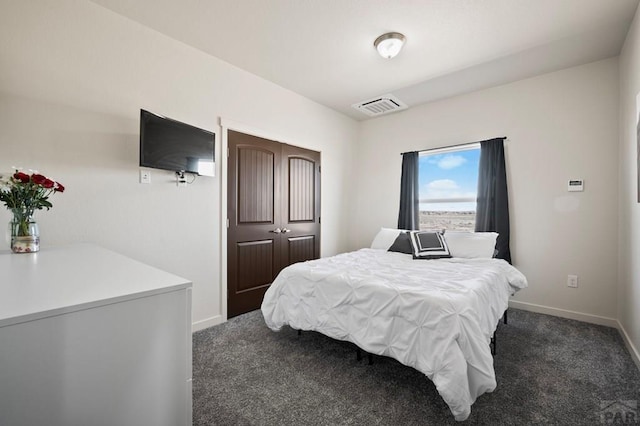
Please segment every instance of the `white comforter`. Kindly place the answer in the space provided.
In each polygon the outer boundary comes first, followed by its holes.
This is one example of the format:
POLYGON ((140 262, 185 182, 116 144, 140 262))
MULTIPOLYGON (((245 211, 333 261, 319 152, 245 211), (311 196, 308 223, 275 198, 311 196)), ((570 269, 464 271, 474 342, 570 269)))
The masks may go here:
POLYGON ((286 324, 295 329, 314 330, 333 338, 352 342, 367 352, 391 357, 422 372, 431 380, 457 420, 464 420, 470 415, 471 406, 479 395, 495 390, 496 382, 489 342, 500 318, 507 308, 509 296, 527 285, 526 277, 502 259, 463 259, 413 260, 410 255, 371 249, 362 249, 358 251, 289 266, 281 272, 266 293, 261 307, 267 326, 276 331, 286 324))

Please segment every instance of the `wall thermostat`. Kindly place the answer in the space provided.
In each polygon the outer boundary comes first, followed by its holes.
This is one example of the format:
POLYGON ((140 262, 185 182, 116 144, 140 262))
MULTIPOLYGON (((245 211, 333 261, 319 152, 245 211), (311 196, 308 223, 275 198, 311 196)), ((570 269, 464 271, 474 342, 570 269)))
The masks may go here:
POLYGON ((584 181, 581 179, 570 179, 568 182, 568 191, 571 192, 580 192, 584 191, 584 181))

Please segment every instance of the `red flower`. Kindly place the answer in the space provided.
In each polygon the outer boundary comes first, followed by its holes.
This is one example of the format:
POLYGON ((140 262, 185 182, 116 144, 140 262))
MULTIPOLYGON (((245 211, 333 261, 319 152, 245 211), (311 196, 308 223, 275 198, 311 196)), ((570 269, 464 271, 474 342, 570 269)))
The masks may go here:
POLYGON ((34 183, 39 185, 43 185, 47 179, 46 177, 40 174, 32 174, 31 178, 34 183))
POLYGON ((21 181, 23 183, 28 183, 30 180, 30 176, 22 172, 17 172, 13 175, 14 179, 21 181))
MULTIPOLYGON (((55 192, 63 192, 65 189, 63 185, 36 172, 30 175, 18 170, 17 169, 8 181, 3 181, 0 190, 0 202, 10 209, 15 209, 18 213, 14 213, 14 217, 24 217, 31 216, 35 211, 44 209, 49 210, 52 206, 49 197, 55 192)), ((24 220, 20 220, 20 226, 27 225, 24 220)))

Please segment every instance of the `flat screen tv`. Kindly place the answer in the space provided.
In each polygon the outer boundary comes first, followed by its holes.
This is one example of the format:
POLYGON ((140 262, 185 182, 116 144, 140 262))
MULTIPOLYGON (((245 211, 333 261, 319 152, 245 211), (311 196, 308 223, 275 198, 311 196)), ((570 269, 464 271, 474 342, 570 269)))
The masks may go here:
POLYGON ((185 172, 208 176, 214 176, 214 159, 215 133, 155 114, 141 109, 140 116, 140 166, 175 171, 180 173, 185 172))

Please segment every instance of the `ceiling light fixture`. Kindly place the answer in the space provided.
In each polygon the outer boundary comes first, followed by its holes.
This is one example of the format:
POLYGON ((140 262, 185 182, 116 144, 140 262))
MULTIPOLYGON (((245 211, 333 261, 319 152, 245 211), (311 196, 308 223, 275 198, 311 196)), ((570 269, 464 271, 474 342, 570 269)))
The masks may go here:
POLYGON ((400 33, 396 32, 390 32, 384 34, 380 36, 374 41, 374 45, 380 55, 385 58, 390 59, 396 56, 400 51, 406 39, 404 35, 400 33))

